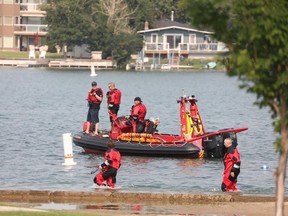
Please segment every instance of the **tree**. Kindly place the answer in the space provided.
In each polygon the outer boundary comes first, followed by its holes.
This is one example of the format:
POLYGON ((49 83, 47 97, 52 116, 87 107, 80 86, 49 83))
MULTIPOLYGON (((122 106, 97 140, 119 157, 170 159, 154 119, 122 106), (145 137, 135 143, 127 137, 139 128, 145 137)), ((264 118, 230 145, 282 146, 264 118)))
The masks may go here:
POLYGON ((102 50, 102 57, 104 58, 111 57, 111 55, 113 47, 110 46, 111 42, 112 40, 113 42, 113 29, 109 29, 106 25, 107 19, 103 14, 95 13, 92 17, 94 23, 98 23, 94 27, 92 33, 91 31, 91 36, 88 41, 91 50, 102 50))
POLYGON ((148 0, 126 0, 128 5, 131 11, 132 10, 136 12, 132 15, 130 20, 129 21, 129 26, 137 31, 142 30, 144 29, 144 25, 145 21, 148 21, 151 25, 155 20, 155 9, 154 4, 152 1, 148 0))
POLYGON ((47 5, 45 5, 43 9, 47 11, 46 21, 49 29, 47 36, 47 41, 50 46, 61 45, 59 46, 67 45, 71 47, 77 45, 88 44, 91 50, 102 50, 102 57, 112 57, 119 67, 123 67, 123 65, 129 61, 131 54, 139 50, 139 44, 142 45, 142 41, 139 37, 129 25, 130 16, 135 12, 129 9, 127 3, 123 0, 76 0, 72 5, 70 0, 50 0, 47 5))
POLYGON ((212 28, 215 33, 215 38, 225 43, 229 49, 229 54, 225 61, 229 75, 238 75, 242 83, 242 87, 257 95, 257 99, 256 103, 260 108, 266 106, 270 108, 271 116, 274 120, 274 125, 275 131, 279 133, 280 137, 275 142, 276 148, 279 152, 279 160, 276 172, 276 205, 275 214, 278 216, 284 215, 284 190, 286 174, 288 147, 288 52, 288 30, 287 26, 288 14, 288 2, 284 0, 271 1, 267 0, 258 1, 254 0, 181 0, 181 6, 187 9, 187 12, 193 20, 193 24, 197 26, 212 28))
POLYGON ((138 31, 144 29, 144 24, 146 20, 150 23, 150 27, 153 27, 156 20, 161 19, 170 19, 172 11, 174 11, 174 20, 179 22, 186 23, 189 21, 189 17, 185 15, 184 10, 178 6, 179 0, 162 0, 158 1, 150 0, 126 0, 126 1, 128 5, 131 10, 136 10, 136 11, 132 16, 129 24, 130 26, 138 31))
POLYGON ((123 0, 100 0, 94 9, 93 18, 94 22, 98 24, 94 29, 94 31, 92 32, 90 44, 91 48, 101 49, 103 51, 102 55, 104 58, 112 56, 113 60, 117 65, 117 67, 122 68, 127 64, 130 59, 132 54, 138 51, 142 48, 142 39, 135 33, 134 29, 129 26, 129 22, 134 13, 135 13, 136 9, 130 9, 127 3, 123 0))
POLYGON ((112 55, 113 59, 117 64, 118 68, 123 68, 128 62, 131 58, 131 54, 132 54, 136 51, 140 51, 142 48, 142 37, 139 37, 141 36, 134 34, 122 33, 113 37, 113 41, 111 41, 111 46, 113 46, 112 55))
POLYGON ((173 9, 175 13, 175 17, 179 16, 179 19, 186 19, 184 15, 178 16, 182 13, 177 4, 180 0, 163 0, 159 1, 147 0, 76 0, 71 3, 71 0, 48 0, 46 5, 42 8, 47 12, 46 21, 49 30, 46 37, 49 47, 53 47, 56 45, 72 47, 76 45, 88 44, 91 50, 102 50, 103 57, 113 56, 114 60, 121 66, 130 59, 130 54, 136 52, 142 44, 139 36, 135 34, 135 30, 143 30, 145 21, 149 21, 152 27, 155 19, 170 17, 173 9), (114 44, 117 41, 122 49, 118 49, 118 44, 114 44))
POLYGON ((79 45, 86 43, 86 41, 91 34, 92 28, 93 23, 90 16, 91 14, 91 8, 92 0, 75 0, 72 5, 70 0, 50 0, 47 5, 45 5, 43 9, 47 11, 46 21, 48 25, 49 30, 47 36, 47 41, 50 46, 56 44, 61 46, 66 45, 70 46, 79 45))
POLYGON ((185 10, 180 7, 179 6, 179 1, 181 0, 168 0, 154 1, 152 0, 153 3, 155 8, 155 13, 156 19, 171 19, 171 14, 173 10, 174 12, 174 20, 177 21, 185 23, 190 20, 189 19, 183 12, 185 10))
POLYGON ((107 21, 106 23, 108 28, 112 29, 113 33, 114 34, 118 34, 121 32, 126 32, 131 33, 132 31, 128 24, 129 24, 129 20, 131 16, 135 13, 135 10, 131 11, 128 6, 128 4, 124 1, 126 0, 99 0, 99 3, 96 8, 95 8, 97 12, 101 13, 107 17, 107 21))

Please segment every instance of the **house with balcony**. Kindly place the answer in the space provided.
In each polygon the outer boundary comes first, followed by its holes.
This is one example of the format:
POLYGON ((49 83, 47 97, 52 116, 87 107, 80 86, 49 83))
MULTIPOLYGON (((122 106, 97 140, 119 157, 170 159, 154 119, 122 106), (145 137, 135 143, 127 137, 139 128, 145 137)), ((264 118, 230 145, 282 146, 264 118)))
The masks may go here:
POLYGON ((143 52, 144 56, 150 58, 156 56, 161 55, 161 58, 170 58, 171 56, 191 59, 196 58, 213 58, 217 55, 227 53, 228 51, 224 43, 218 41, 213 38, 213 32, 206 31, 202 31, 191 27, 190 25, 177 22, 172 19, 170 20, 160 20, 155 23, 155 28, 149 28, 149 23, 145 22, 144 30, 138 31, 139 34, 143 35, 143 52))
POLYGON ((36 50, 41 45, 45 45, 45 37, 47 33, 47 25, 44 25, 44 19, 46 15, 46 11, 41 10, 41 5, 46 3, 46 0, 0 0, 0 50, 13 51, 25 51, 29 50, 29 46, 35 46, 36 50))

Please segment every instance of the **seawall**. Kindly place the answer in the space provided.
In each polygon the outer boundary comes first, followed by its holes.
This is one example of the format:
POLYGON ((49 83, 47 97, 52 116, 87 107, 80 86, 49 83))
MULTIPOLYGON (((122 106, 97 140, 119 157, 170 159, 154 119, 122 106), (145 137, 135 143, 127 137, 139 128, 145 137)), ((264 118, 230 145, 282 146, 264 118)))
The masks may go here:
MULTIPOLYGON (((0 202, 15 202, 38 203, 74 203, 81 204, 110 202, 111 203, 124 203, 159 204, 181 205, 214 203, 229 202, 275 202, 275 196, 253 195, 248 195, 227 193, 210 195, 208 194, 181 194, 159 193, 130 193, 120 192, 116 190, 102 189, 98 189, 94 192, 65 191, 53 191, 31 190, 0 190, 0 202)), ((288 201, 287 196, 284 201, 288 201)))

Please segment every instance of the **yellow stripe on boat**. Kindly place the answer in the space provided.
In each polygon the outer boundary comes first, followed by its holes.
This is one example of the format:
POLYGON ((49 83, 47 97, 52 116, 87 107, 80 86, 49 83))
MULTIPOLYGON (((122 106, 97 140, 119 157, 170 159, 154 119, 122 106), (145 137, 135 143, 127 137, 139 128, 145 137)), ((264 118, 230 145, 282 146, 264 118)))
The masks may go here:
POLYGON ((126 141, 140 142, 153 143, 161 143, 163 142, 162 139, 155 137, 152 136, 152 134, 142 133, 124 133, 119 136, 118 137, 119 140, 126 141))

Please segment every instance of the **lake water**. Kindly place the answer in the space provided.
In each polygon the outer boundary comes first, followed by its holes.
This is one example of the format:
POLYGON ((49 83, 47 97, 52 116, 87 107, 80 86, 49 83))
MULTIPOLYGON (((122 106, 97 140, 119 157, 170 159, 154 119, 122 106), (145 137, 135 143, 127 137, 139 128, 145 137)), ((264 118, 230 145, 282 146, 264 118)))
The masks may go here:
MULTIPOLYGON (((277 136, 273 133, 272 121, 268 109, 260 109, 253 104, 256 97, 238 88, 239 83, 236 78, 230 78, 223 72, 210 71, 144 72, 120 71, 96 71, 98 77, 90 77, 90 70, 63 69, 59 70, 44 68, 0 68, 0 118, 1 126, 0 135, 1 189, 65 190, 72 191, 94 191, 91 172, 103 161, 103 156, 85 154, 81 148, 73 145, 75 166, 69 169, 62 165, 64 152, 62 137, 63 133, 76 133, 82 130, 82 123, 86 120, 87 110, 87 104, 86 97, 93 80, 97 81, 99 86, 106 92, 110 81, 114 81, 116 85, 122 92, 122 102, 119 115, 128 114, 134 98, 139 95, 148 109, 147 117, 159 117, 162 121, 158 128, 160 133, 174 133, 179 134, 179 105, 175 102, 182 94, 184 88, 187 95, 195 95, 198 100, 198 106, 206 131, 213 131, 225 128, 238 127, 248 127, 249 130, 238 134, 238 146, 242 159, 241 173, 238 180, 238 187, 246 194, 275 194, 275 178, 274 174, 278 161, 278 156, 275 152, 273 143, 277 136), (268 170, 261 169, 262 165, 268 165, 268 170)), ((117 184, 125 192, 212 193, 219 193, 222 179, 223 165, 221 161, 190 159, 157 158, 125 156, 121 168, 118 173, 117 184)), ((109 129, 109 123, 106 107, 103 103, 100 112, 100 129, 109 129)))

